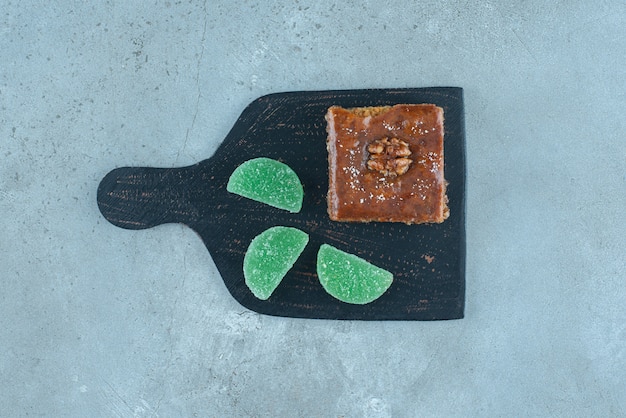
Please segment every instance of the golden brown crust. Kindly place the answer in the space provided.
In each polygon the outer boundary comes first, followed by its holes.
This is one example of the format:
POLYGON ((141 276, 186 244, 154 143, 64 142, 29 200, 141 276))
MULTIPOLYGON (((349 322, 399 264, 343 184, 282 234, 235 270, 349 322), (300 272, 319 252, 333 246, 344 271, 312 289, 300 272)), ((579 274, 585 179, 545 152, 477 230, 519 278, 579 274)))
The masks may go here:
POLYGON ((372 107, 360 107, 348 108, 347 110, 351 113, 358 117, 377 116, 381 114, 390 110, 392 106, 376 106, 372 107))

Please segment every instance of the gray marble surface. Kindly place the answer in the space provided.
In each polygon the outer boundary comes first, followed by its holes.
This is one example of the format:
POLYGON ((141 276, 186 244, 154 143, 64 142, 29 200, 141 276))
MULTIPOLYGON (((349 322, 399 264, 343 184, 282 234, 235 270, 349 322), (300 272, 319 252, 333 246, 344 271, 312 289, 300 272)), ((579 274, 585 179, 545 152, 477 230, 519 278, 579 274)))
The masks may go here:
POLYGON ((626 5, 621 1, 517 2, 381 1, 104 1, 100 2, 0 0, 0 334, 0 416, 151 417, 197 416, 220 417, 467 417, 552 416, 617 417, 626 415, 626 56, 626 5), (263 94, 281 91, 381 87, 443 86, 465 88, 468 168, 467 237, 467 318, 448 322, 348 322, 287 319, 262 316, 245 310, 230 297, 204 245, 192 231, 174 224, 143 231, 127 231, 112 226, 101 217, 94 198, 98 182, 111 168, 124 165, 171 167, 191 164, 211 156, 246 105, 263 94))

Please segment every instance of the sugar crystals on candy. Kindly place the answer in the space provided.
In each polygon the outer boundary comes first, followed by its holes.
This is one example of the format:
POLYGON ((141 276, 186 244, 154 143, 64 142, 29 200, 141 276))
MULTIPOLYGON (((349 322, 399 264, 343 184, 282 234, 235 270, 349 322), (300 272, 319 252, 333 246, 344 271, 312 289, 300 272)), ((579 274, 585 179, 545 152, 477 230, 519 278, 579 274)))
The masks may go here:
POLYGON ((280 226, 276 226, 265 231, 253 239, 245 255, 243 267, 245 283, 256 297, 263 300, 267 300, 278 286, 287 273, 291 269, 309 241, 308 234, 295 228, 280 226))
POLYGON ((391 286, 393 279, 392 273, 378 267, 355 255, 344 252, 327 244, 322 244, 319 250, 317 260, 317 272, 320 282, 325 290, 334 297, 346 303, 359 304, 369 303, 380 297, 391 286))
POLYGON ((281 209, 296 213, 301 210, 303 198, 303 187, 297 175, 290 167, 283 163, 269 158, 259 157, 245 162, 235 169, 228 180, 227 191, 281 209))

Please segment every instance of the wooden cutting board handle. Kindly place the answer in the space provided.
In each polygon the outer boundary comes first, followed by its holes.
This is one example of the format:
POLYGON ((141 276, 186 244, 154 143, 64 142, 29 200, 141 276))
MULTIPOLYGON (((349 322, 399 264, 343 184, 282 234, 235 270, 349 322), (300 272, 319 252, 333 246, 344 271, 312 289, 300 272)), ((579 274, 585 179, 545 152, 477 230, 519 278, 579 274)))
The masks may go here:
MULTIPOLYGON (((144 229, 167 223, 180 223, 191 224, 200 217, 199 209, 196 203, 206 198, 206 194, 215 189, 199 164, 187 167, 175 168, 123 167, 114 169, 103 178, 99 185, 97 193, 97 200, 100 211, 107 220, 117 226, 127 229, 144 229)), ((208 208, 202 207, 203 212, 208 208)))

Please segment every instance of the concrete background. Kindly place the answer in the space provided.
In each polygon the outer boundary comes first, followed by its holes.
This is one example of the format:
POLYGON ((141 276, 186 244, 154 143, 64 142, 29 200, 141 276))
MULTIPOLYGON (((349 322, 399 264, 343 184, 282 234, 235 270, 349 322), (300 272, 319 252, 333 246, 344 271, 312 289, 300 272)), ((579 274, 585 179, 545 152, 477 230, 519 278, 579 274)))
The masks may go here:
POLYGON ((626 416, 626 53, 626 4, 621 1, 515 2, 413 1, 291 1, 0 1, 0 416, 153 417, 195 416, 308 417, 626 416), (193 232, 177 224, 133 232, 113 227, 101 217, 94 198, 98 182, 112 168, 125 165, 171 167, 195 163, 212 155, 247 103, 264 94, 279 91, 380 87, 443 86, 465 88, 468 168, 467 236, 468 254, 466 319, 446 322, 343 322, 273 318, 246 311, 229 296, 205 247, 193 232))

